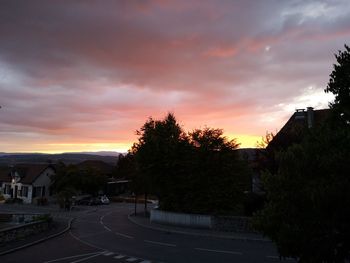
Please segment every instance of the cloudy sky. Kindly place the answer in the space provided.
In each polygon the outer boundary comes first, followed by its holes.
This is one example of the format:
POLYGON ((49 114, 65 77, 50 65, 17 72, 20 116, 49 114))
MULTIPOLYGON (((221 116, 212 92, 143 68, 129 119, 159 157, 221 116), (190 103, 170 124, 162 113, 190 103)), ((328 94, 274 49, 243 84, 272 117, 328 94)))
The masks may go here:
POLYGON ((173 112, 185 130, 207 127, 222 128, 228 137, 238 139, 242 147, 252 147, 267 131, 277 132, 296 108, 314 107, 318 109, 327 107, 333 96, 322 92, 327 84, 337 50, 342 50, 345 43, 350 44, 350 6, 348 0, 311 1, 287 0, 211 0, 176 0, 54 1, 1 0, 0 5, 0 111, 0 152, 51 152, 107 150, 126 151, 137 138, 135 133, 149 117, 162 118, 169 112, 173 112))

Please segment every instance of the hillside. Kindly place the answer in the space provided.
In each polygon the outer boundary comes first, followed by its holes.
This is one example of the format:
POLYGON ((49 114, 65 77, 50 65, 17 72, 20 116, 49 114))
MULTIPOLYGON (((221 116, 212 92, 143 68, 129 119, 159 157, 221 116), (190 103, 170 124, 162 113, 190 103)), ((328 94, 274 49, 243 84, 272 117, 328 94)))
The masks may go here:
POLYGON ((0 153, 0 164, 8 164, 29 163, 34 163, 53 162, 55 163, 61 161, 67 164, 75 164, 80 163, 87 160, 94 161, 102 161, 113 165, 117 163, 119 153, 113 152, 113 156, 101 154, 79 153, 72 153, 52 154, 30 153, 9 153, 11 154, 5 153, 0 153))

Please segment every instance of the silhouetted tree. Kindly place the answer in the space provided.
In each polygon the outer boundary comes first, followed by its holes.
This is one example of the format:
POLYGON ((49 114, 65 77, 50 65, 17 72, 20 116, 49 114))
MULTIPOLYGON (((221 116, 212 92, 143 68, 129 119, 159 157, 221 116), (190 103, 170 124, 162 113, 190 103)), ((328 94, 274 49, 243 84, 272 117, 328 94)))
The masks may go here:
POLYGON ((191 178, 192 185, 191 190, 188 194, 188 200, 192 200, 187 205, 187 210, 198 213, 208 213, 221 214, 240 213, 242 210, 243 196, 245 191, 250 189, 250 175, 248 167, 244 161, 240 159, 236 151, 238 144, 235 139, 231 140, 224 136, 221 129, 204 128, 203 130, 197 129, 189 134, 190 143, 193 147, 191 169, 191 178))
POLYGON ((72 194, 76 194, 80 192, 95 195, 97 195, 98 191, 102 189, 105 185, 108 179, 96 169, 92 168, 85 169, 81 169, 76 165, 71 164, 66 166, 62 163, 60 163, 57 168, 57 172, 53 180, 53 190, 58 194, 63 193, 72 194))
POLYGON ((295 257, 301 262, 346 262, 350 260, 350 169, 350 133, 347 110, 349 109, 349 80, 350 76, 349 57, 349 49, 346 45, 346 52, 340 52, 336 57, 339 65, 335 65, 326 92, 334 92, 336 99, 332 106, 332 117, 328 119, 324 125, 307 132, 300 143, 296 143, 289 147, 279 152, 276 158, 278 165, 277 173, 271 172, 265 174, 264 178, 268 201, 264 209, 257 214, 255 218, 256 227, 275 242, 282 257, 295 257))
POLYGON ((141 190, 145 193, 150 193, 156 195, 159 199, 160 205, 163 209, 167 209, 171 210, 174 205, 172 195, 178 195, 175 189, 181 182, 183 158, 183 153, 187 143, 184 133, 173 114, 169 113, 163 120, 154 120, 150 118, 137 133, 139 136, 138 142, 132 147, 132 151, 135 157, 137 168, 137 173, 135 178, 135 182, 138 186, 139 191, 141 190))
POLYGON ((135 156, 137 171, 134 178, 134 186, 140 191, 155 194, 159 199, 160 208, 165 210, 198 213, 232 213, 233 210, 237 211, 238 204, 242 201, 243 192, 248 188, 249 180, 247 165, 238 159, 235 150, 238 145, 235 140, 228 140, 220 129, 211 129, 195 130, 187 136, 176 120, 173 114, 169 114, 161 121, 150 118, 142 127, 138 133, 139 141, 133 146, 132 151, 135 156))
POLYGON ((338 54, 334 54, 338 63, 333 65, 334 68, 330 76, 330 80, 326 89, 326 92, 332 92, 335 96, 335 101, 331 104, 331 108, 336 112, 338 116, 345 124, 350 125, 350 48, 345 44, 345 51, 338 51, 338 54))

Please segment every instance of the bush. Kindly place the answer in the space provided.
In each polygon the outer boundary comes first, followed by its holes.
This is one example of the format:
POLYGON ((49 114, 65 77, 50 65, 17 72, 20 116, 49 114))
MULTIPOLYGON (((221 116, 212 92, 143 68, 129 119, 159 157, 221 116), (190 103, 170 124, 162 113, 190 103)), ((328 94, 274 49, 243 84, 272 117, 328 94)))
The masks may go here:
POLYGON ((21 204, 23 203, 23 200, 19 198, 8 198, 10 199, 6 199, 5 202, 7 204, 12 204, 16 203, 21 204))
POLYGON ((37 205, 43 205, 41 206, 46 205, 48 204, 48 201, 46 197, 39 197, 41 198, 37 198, 36 203, 37 201, 37 205))
POLYGON ((44 221, 50 223, 54 220, 53 219, 50 214, 45 214, 41 215, 33 216, 32 220, 35 222, 36 221, 44 221))
POLYGON ((266 197, 265 199, 265 195, 258 194, 254 193, 249 193, 245 196, 244 203, 244 214, 247 216, 251 216, 256 212, 262 209, 265 203, 266 197))

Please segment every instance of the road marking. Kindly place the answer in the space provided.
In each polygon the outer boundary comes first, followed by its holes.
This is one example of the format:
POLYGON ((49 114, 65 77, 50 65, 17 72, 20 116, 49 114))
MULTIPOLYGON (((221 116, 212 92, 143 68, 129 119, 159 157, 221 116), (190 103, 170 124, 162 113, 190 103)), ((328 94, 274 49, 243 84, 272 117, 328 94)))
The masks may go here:
POLYGON ((121 259, 127 256, 123 255, 117 255, 119 256, 114 256, 115 259, 121 259))
POLYGON ((126 238, 133 239, 134 237, 121 233, 117 232, 114 233, 117 235, 122 236, 126 238))
POLYGON ((78 237, 73 234, 71 230, 69 233, 73 238, 74 238, 80 242, 91 247, 102 250, 104 253, 106 250, 100 247, 94 245, 88 242, 84 241, 78 237))
POLYGON ((131 262, 137 261, 139 259, 137 258, 131 257, 127 259, 126 260, 126 261, 131 262))
POLYGON ((111 232, 112 230, 108 227, 104 225, 104 227, 107 231, 111 232))
POLYGON ((279 256, 265 256, 268 258, 280 260, 280 259, 292 261, 295 261, 295 259, 290 257, 282 258, 279 256))
POLYGON ((114 252, 106 252, 102 254, 105 256, 110 256, 114 254, 114 252))
POLYGON ((216 250, 211 249, 199 248, 194 248, 197 250, 210 252, 223 253, 230 254, 241 255, 244 253, 240 252, 234 251, 216 250))
POLYGON ((143 241, 148 243, 160 245, 172 247, 176 247, 176 245, 174 244, 159 242, 147 240, 145 240, 143 241))
POLYGON ((65 257, 52 260, 43 262, 46 263, 48 263, 61 261, 69 259, 73 259, 74 258, 87 256, 99 254, 102 252, 94 252, 92 253, 82 254, 73 256, 65 257))
POLYGON ((85 258, 70 262, 71 263, 76 263, 85 261, 92 258, 100 256, 103 252, 101 253, 99 253, 95 255, 90 256, 85 258))

